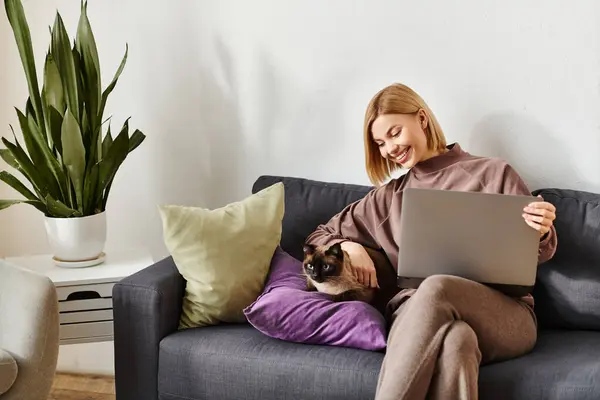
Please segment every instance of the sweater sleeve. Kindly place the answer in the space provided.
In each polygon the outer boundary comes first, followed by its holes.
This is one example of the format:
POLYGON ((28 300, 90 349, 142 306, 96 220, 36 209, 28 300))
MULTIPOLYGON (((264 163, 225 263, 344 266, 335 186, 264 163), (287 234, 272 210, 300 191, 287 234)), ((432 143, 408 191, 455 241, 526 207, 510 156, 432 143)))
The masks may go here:
MULTIPOLYGON (((521 177, 509 164, 505 164, 502 176, 501 188, 502 193, 520 195, 531 195, 531 191, 530 191, 521 177)), ((547 261, 553 257, 556 251, 557 243, 557 235, 554 225, 553 225, 547 235, 540 241, 538 253, 538 264, 541 264, 547 261)))
POLYGON ((345 241, 352 241, 379 250, 381 246, 377 237, 377 229, 388 217, 391 203, 395 189, 391 182, 387 184, 371 190, 365 197, 348 205, 344 209, 334 216, 325 224, 321 224, 306 238, 306 243, 316 246, 321 246, 328 247, 334 244, 345 241))

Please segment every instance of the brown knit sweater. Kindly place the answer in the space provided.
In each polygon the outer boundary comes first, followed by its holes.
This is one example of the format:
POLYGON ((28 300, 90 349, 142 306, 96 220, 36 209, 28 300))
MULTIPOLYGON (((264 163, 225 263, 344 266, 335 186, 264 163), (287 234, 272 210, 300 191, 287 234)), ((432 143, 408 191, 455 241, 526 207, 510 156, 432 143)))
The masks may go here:
MULTIPOLYGON (((319 226, 306 240, 310 244, 328 246, 338 242, 349 240, 376 249, 383 249, 392 264, 395 268, 398 260, 398 245, 394 239, 392 221, 399 221, 402 207, 402 196, 404 188, 432 188, 437 189, 523 195, 531 195, 530 191, 515 170, 506 162, 497 158, 487 158, 472 155, 462 149, 457 142, 448 146, 448 152, 417 164, 404 175, 372 190, 362 199, 347 206, 327 223, 319 226)), ((553 257, 558 243, 554 226, 544 239, 540 241, 538 263, 542 263, 553 257)), ((533 305, 531 295, 524 300, 533 305)))

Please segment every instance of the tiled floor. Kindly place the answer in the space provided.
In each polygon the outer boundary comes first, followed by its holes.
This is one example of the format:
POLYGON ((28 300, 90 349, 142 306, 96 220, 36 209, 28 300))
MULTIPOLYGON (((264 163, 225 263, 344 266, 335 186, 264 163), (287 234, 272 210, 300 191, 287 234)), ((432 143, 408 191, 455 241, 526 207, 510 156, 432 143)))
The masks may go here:
POLYGON ((115 400, 114 378, 110 376, 81 375, 57 373, 54 382, 52 391, 49 400, 115 400))

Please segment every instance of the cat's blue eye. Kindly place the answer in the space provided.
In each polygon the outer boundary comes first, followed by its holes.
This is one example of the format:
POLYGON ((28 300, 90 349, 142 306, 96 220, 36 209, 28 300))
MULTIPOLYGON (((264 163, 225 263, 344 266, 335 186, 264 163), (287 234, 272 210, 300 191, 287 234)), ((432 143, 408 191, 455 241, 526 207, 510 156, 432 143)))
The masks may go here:
POLYGON ((326 264, 323 266, 323 268, 326 272, 327 271, 332 268, 329 266, 331 265, 326 264))
POLYGON ((306 267, 307 269, 312 270, 313 268, 314 267, 310 264, 307 264, 306 267))

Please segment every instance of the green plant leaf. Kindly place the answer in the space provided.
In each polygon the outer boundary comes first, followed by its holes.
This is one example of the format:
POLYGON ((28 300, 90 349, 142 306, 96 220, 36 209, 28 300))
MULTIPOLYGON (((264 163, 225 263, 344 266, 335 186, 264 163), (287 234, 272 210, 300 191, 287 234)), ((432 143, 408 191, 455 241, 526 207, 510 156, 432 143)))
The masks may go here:
POLYGON ((97 183, 99 176, 99 164, 95 163, 89 170, 89 172, 86 176, 84 187, 84 197, 85 201, 84 210, 84 214, 91 215, 95 213, 97 204, 98 203, 97 198, 98 197, 96 192, 98 187, 97 183))
POLYGON ((1 180, 10 186, 15 190, 24 196, 27 200, 39 200, 36 195, 32 192, 20 181, 13 175, 6 171, 0 171, 0 180, 1 180))
POLYGON ((42 138, 40 133, 39 128, 31 116, 28 119, 28 123, 30 131, 37 142, 43 156, 43 160, 45 164, 38 165, 38 167, 44 168, 48 167, 51 172, 49 179, 54 178, 58 184, 59 189, 60 191, 56 195, 58 199, 65 199, 67 190, 66 183, 66 177, 60 163, 54 155, 46 140, 42 138))
POLYGON ((84 109, 82 114, 81 123, 81 127, 80 125, 82 135, 82 139, 86 153, 88 159, 92 160, 94 159, 92 151, 92 145, 91 140, 92 136, 90 132, 89 124, 87 115, 84 104, 84 109))
POLYGON ((9 149, 0 149, 0 158, 1 158, 11 167, 17 171, 22 175, 31 183, 31 180, 24 171, 19 164, 9 149))
POLYGON ((45 182, 50 193, 56 197, 60 196, 59 178, 54 173, 61 169, 57 161, 51 153, 34 120, 32 115, 26 117, 20 110, 16 109, 23 136, 28 152, 35 167, 38 171, 39 175, 45 182))
POLYGON ((85 114, 84 105, 86 101, 86 88, 85 79, 86 79, 83 75, 82 68, 83 68, 81 55, 79 53, 77 49, 73 45, 72 51, 72 55, 74 64, 76 81, 77 81, 77 86, 79 106, 79 114, 75 116, 82 127, 81 122, 85 114))
MULTIPOLYGON (((101 99, 101 84, 100 65, 96 43, 87 13, 87 1, 82 3, 75 44, 77 50, 81 57, 82 65, 82 74, 84 78, 85 86, 85 97, 88 114, 88 119, 92 132, 96 132, 96 128, 99 126, 98 115, 99 107, 101 99)), ((96 140, 93 136, 92 140, 96 140)))
POLYGON ((43 123, 45 127, 45 130, 48 136, 46 138, 47 141, 49 146, 52 151, 54 150, 54 146, 52 141, 50 127, 49 125, 50 123, 48 115, 49 114, 48 107, 45 96, 45 89, 46 88, 42 87, 42 95, 41 93, 42 106, 45 117, 43 123))
POLYGON ((12 143, 5 138, 2 138, 2 141, 5 146, 9 150, 13 157, 18 163, 20 167, 20 171, 31 183, 39 197, 45 197, 49 190, 48 188, 48 184, 41 176, 39 172, 35 167, 15 137, 15 144, 12 143))
POLYGON ((43 98, 46 102, 48 108, 53 107, 62 117, 66 108, 64 97, 64 93, 62 81, 57 66, 51 53, 47 53, 44 68, 44 89, 43 98))
POLYGON ((124 122, 120 132, 119 131, 119 135, 124 133, 125 134, 129 137, 129 121, 131 117, 128 117, 124 122))
POLYGON ((88 114, 86 111, 86 106, 88 105, 84 105, 84 111, 82 117, 82 122, 81 124, 83 137, 88 139, 91 144, 91 139, 92 137, 90 124, 88 116, 88 114))
POLYGON ((107 154, 113 142, 113 137, 112 139, 110 124, 109 125, 106 136, 104 138, 102 145, 102 155, 107 154))
MULTIPOLYGON (((38 122, 36 119, 35 112, 32 105, 30 98, 27 99, 25 116, 27 117, 28 122, 33 120, 34 125, 39 126, 38 122)), ((48 139, 44 130, 36 130, 43 138, 43 143, 47 143, 48 139)), ((42 97, 42 108, 44 108, 44 100, 42 97)), ((42 144, 42 140, 37 140, 35 141, 42 144)), ((43 144, 44 146, 47 144, 43 144)), ((39 135, 38 138, 40 138, 39 135)))
POLYGON ((130 153, 134 150, 144 141, 146 137, 140 130, 136 129, 132 135, 129 142, 130 143, 129 150, 130 153))
POLYGON ((56 217, 66 218, 71 217, 77 217, 82 216, 82 213, 67 206, 60 201, 54 199, 50 196, 46 196, 46 204, 48 212, 51 216, 56 217))
POLYGON ((100 189, 97 195, 99 196, 103 196, 102 206, 101 210, 104 211, 110 187, 118 169, 126 158, 129 150, 129 140, 127 128, 127 122, 121 131, 114 141, 112 145, 100 163, 99 180, 100 178, 100 189))
POLYGON ((72 181, 69 175, 67 167, 63 164, 66 176, 67 176, 68 197, 68 201, 66 201, 66 204, 71 208, 77 208, 74 190, 72 183, 72 181))
POLYGON ((0 210, 6 209, 7 208, 13 205, 20 204, 28 204, 33 206, 39 210, 46 214, 47 210, 45 204, 39 201, 27 200, 0 200, 0 210))
POLYGON ((51 126, 49 106, 49 102, 54 103, 61 100, 55 97, 62 97, 62 84, 60 81, 60 77, 51 55, 50 50, 46 54, 44 69, 44 82, 42 88, 41 97, 43 112, 45 117, 43 123, 45 129, 47 141, 52 152, 56 155, 56 150, 53 141, 51 130, 51 126), (59 87, 60 94, 55 93, 57 82, 59 87), (58 82, 56 80, 58 77, 58 82))
POLYGON ((86 176, 90 176, 90 169, 94 160, 98 161, 102 158, 101 137, 101 116, 98 114, 101 100, 101 84, 100 65, 96 43, 87 14, 87 1, 81 3, 82 4, 75 45, 77 50, 81 56, 82 70, 85 86, 86 111, 83 116, 82 125, 84 133, 84 143, 90 162, 86 169, 86 176))
POLYGON ((101 203, 101 209, 103 212, 106 208, 107 203, 109 196, 110 191, 112 186, 113 180, 109 181, 104 191, 102 198, 100 199, 101 203))
POLYGON ((86 156, 81 134, 80 128, 70 109, 67 108, 63 122, 61 132, 61 137, 63 152, 63 162, 67 169, 75 191, 77 207, 78 212, 83 212, 83 190, 84 176, 86 165, 86 156))
POLYGON ((15 169, 20 171, 21 169, 17 161, 9 149, 0 149, 0 157, 10 166, 15 169))
POLYGON ((41 132, 32 115, 25 117, 17 108, 17 111, 23 135, 34 165, 40 172, 40 176, 47 181, 50 192, 55 198, 61 199, 65 197, 66 191, 66 179, 61 166, 49 147, 46 139, 42 136, 41 132))
MULTIPOLYGON (((108 178, 108 182, 104 182, 100 179, 98 180, 96 193, 101 197, 105 190, 110 190, 112 178, 108 178)), ((128 124, 130 118, 127 118, 124 123, 120 132, 119 135, 123 135, 128 136, 129 134, 129 122, 128 124)), ((113 143, 112 136, 110 138, 110 147, 107 142, 107 151, 103 153, 101 149, 102 155, 102 159, 108 155, 111 147, 113 143)), ((110 122, 109 124, 109 135, 110 133, 110 122)), ((99 160, 100 163, 103 160, 99 160)), ((101 207, 102 211, 104 209, 101 207)), ((97 200, 100 201, 100 199, 97 200)))
POLYGON ((52 54, 61 77, 61 81, 63 86, 63 91, 68 108, 74 116, 79 117, 78 79, 76 75, 73 54, 70 45, 70 41, 63 22, 62 18, 58 12, 57 12, 52 32, 51 44, 52 54))
POLYGON ((36 71, 33 47, 28 22, 27 22, 21 0, 4 0, 5 8, 9 22, 12 28, 28 84, 29 93, 32 100, 32 106, 35 111, 35 117, 36 121, 43 121, 43 113, 36 71))
POLYGON ((99 119, 103 119, 102 118, 108 97, 114 88, 125 66, 128 54, 128 46, 126 43, 126 49, 125 54, 118 69, 115 74, 111 82, 102 94, 101 102, 100 107, 98 114, 99 119))
POLYGON ((22 113, 19 109, 15 107, 19 122, 24 142, 29 155, 34 164, 40 164, 43 157, 35 139, 29 128, 29 124, 28 117, 22 113))
POLYGON ((25 114, 28 118, 31 114, 35 120, 35 112, 33 108, 33 106, 31 102, 31 99, 28 97, 26 104, 26 109, 25 107, 26 112, 25 114))
POLYGON ((49 122, 49 131, 51 134, 52 141, 54 146, 62 157, 63 150, 62 149, 62 141, 61 137, 62 133, 62 128, 63 116, 52 106, 50 106, 46 115, 49 122))
MULTIPOLYGON (((84 112, 82 124, 83 124, 83 142, 87 157, 87 162, 84 174, 86 180, 90 179, 92 172, 91 170, 95 164, 99 161, 99 152, 101 152, 101 146, 99 149, 95 139, 96 135, 90 131, 90 128, 88 120, 88 113, 84 112)), ((96 172, 94 182, 89 182, 88 186, 93 184, 94 188, 93 190, 84 188, 84 194, 89 192, 96 193, 99 186, 98 175, 96 172)), ((91 200, 87 198, 83 206, 85 210, 95 202, 95 196, 91 200)), ((101 129, 100 125, 97 129, 101 129)))

